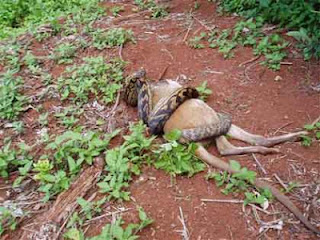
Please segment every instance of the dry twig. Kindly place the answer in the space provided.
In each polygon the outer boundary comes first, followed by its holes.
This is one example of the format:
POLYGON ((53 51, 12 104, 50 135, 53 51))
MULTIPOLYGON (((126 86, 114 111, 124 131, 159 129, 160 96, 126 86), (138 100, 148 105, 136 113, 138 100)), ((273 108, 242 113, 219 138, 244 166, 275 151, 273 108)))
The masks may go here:
POLYGON ((253 152, 252 155, 255 161, 260 169, 263 173, 264 174, 265 174, 266 176, 267 172, 260 162, 257 158, 253 152))

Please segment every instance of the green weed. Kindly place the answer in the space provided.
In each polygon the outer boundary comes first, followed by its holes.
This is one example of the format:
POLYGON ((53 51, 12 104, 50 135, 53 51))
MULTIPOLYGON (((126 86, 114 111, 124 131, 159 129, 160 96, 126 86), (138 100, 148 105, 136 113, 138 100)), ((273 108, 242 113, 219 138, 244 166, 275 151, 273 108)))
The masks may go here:
POLYGON ((53 55, 50 57, 59 64, 70 64, 74 61, 72 59, 75 57, 77 49, 77 47, 69 43, 64 43, 55 47, 53 55))
POLYGON ((278 24, 282 27, 291 30, 288 35, 295 37, 299 42, 298 47, 302 48, 306 60, 310 59, 313 56, 319 59, 320 55, 320 45, 319 43, 320 35, 318 30, 320 26, 319 4, 318 0, 304 1, 294 1, 286 0, 272 1, 266 0, 257 2, 249 0, 237 1, 239 0, 226 0, 222 1, 219 1, 220 9, 227 12, 235 12, 248 19, 254 18, 255 19, 259 19, 263 24, 266 23, 278 24))
POLYGON ((167 11, 166 7, 162 6, 158 4, 153 0, 134 0, 134 2, 138 7, 141 10, 147 10, 147 9, 151 11, 151 17, 154 18, 160 18, 164 17, 168 15, 168 11, 167 11))
POLYGON ((59 120, 65 127, 70 128, 74 126, 79 120, 78 118, 84 111, 84 109, 70 106, 63 109, 64 110, 56 113, 55 114, 55 118, 56 116, 59 120))
POLYGON ((39 65, 39 61, 37 59, 31 52, 32 51, 27 51, 26 55, 22 59, 24 63, 28 68, 32 74, 39 74, 41 71, 41 69, 39 65))
POLYGON ((90 240, 102 240, 106 239, 123 240, 134 240, 140 238, 136 234, 141 230, 152 223, 153 221, 154 220, 148 218, 146 214, 143 210, 142 208, 138 208, 139 212, 140 223, 136 224, 132 224, 132 223, 128 224, 126 228, 121 227, 123 226, 125 222, 120 218, 117 219, 114 223, 108 224, 103 228, 101 234, 99 234, 99 235, 89 239, 90 240))
POLYGON ((45 32, 37 31, 36 37, 40 40, 57 33, 58 16, 66 16, 71 13, 76 13, 75 16, 84 22, 87 21, 91 21, 101 15, 102 8, 98 5, 99 0, 72 0, 68 1, 64 0, 48 0, 36 1, 32 0, 18 1, 4 0, 0 2, 0 39, 10 36, 15 36, 29 29, 36 29, 41 24, 47 23, 49 22, 53 31, 47 31, 45 32))
POLYGON ((81 209, 80 214, 84 214, 85 218, 85 220, 89 220, 93 217, 97 215, 102 212, 101 206, 105 203, 107 199, 105 198, 99 199, 101 200, 90 202, 92 201, 86 201, 85 199, 81 198, 77 198, 77 203, 80 205, 81 209))
POLYGON ((200 99, 204 101, 206 101, 207 97, 211 95, 212 94, 212 90, 209 88, 207 88, 207 81, 205 81, 197 87, 196 86, 196 90, 199 92, 200 96, 200 99))
POLYGON ((114 17, 120 16, 119 15, 119 13, 124 11, 124 7, 122 6, 115 6, 111 8, 110 7, 110 11, 114 17))
POLYGON ((200 49, 205 48, 205 45, 202 43, 201 42, 206 38, 207 34, 205 32, 201 32, 199 36, 196 36, 190 39, 189 40, 188 45, 189 43, 189 46, 195 49, 200 49))
POLYGON ((18 210, 17 211, 15 206, 6 207, 2 206, 0 206, 0 236, 7 230, 15 230, 18 223, 17 220, 18 217, 22 217, 24 213, 18 210))
POLYGON ((132 178, 132 174, 140 174, 140 168, 141 164, 148 160, 150 156, 148 152, 146 152, 151 146, 151 144, 154 138, 145 138, 144 133, 145 126, 140 122, 138 124, 130 126, 131 135, 124 136, 125 142, 121 146, 117 147, 106 152, 106 165, 105 170, 107 174, 102 181, 97 184, 100 188, 100 192, 109 194, 108 199, 114 198, 117 199, 129 200, 129 192, 124 190, 129 186, 129 183, 132 178))
POLYGON ((127 42, 132 41, 134 42, 133 32, 131 30, 127 30, 122 28, 113 28, 111 29, 106 31, 101 29, 97 29, 93 32, 90 34, 92 34, 93 42, 93 46, 98 49, 101 50, 105 48, 109 48, 123 45, 127 42))
POLYGON ((10 42, 5 43, 7 44, 0 45, 0 64, 4 66, 6 68, 4 69, 10 70, 13 72, 19 72, 21 67, 21 63, 19 53, 20 49, 21 51, 21 46, 18 44, 10 42))
POLYGON ((302 140, 301 144, 306 147, 310 147, 313 141, 320 140, 320 122, 316 122, 315 124, 306 124, 304 127, 304 129, 308 131, 310 134, 310 136, 304 135, 301 136, 302 140))
POLYGON ((65 73, 58 79, 58 88, 61 94, 61 99, 64 100, 68 98, 79 104, 87 103, 90 94, 91 95, 98 97, 106 104, 114 101, 116 93, 121 87, 121 82, 123 79, 123 72, 124 62, 117 59, 111 59, 108 63, 101 57, 92 57, 88 58, 84 58, 84 63, 80 65, 74 65, 67 68, 65 73))
POLYGON ((1 75, 0 76, 0 118, 5 119, 12 120, 17 118, 21 111, 23 111, 24 107, 27 102, 27 98, 21 93, 21 89, 23 86, 23 82, 21 77, 16 77, 14 76, 14 72, 8 70, 5 74, 1 75))
POLYGON ((197 144, 193 143, 187 145, 183 145, 177 142, 181 135, 181 131, 177 130, 171 132, 164 135, 164 137, 167 141, 167 143, 160 145, 158 149, 153 150, 155 160, 154 164, 157 169, 161 169, 167 172, 171 175, 176 176, 174 175, 186 174, 190 177, 199 172, 204 170, 205 165, 196 158, 195 153, 196 148, 197 150, 197 144))
POLYGON ((32 158, 28 153, 30 147, 22 143, 18 145, 18 149, 15 149, 11 147, 11 142, 9 142, 0 149, 0 176, 3 177, 8 177, 11 171, 12 172, 18 170, 22 176, 26 176, 26 175, 30 169, 30 167, 32 164, 32 158))
POLYGON ((241 168, 241 165, 236 161, 230 159, 230 167, 238 173, 230 174, 225 171, 221 173, 209 173, 206 178, 215 180, 218 187, 225 185, 225 188, 221 192, 227 195, 227 194, 231 193, 244 192, 245 196, 244 205, 251 203, 263 204, 267 200, 272 198, 272 195, 269 189, 259 189, 259 194, 249 191, 249 189, 254 183, 256 177, 256 173, 245 168, 241 168))

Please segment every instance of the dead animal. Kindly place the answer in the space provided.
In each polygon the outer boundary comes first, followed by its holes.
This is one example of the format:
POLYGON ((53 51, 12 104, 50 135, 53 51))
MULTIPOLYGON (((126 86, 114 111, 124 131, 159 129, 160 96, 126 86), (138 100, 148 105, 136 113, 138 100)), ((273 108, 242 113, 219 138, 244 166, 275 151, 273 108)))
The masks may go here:
MULTIPOLYGON (((209 106, 203 101, 197 98, 198 95, 193 88, 183 88, 179 83, 169 80, 165 80, 157 82, 149 82, 145 77, 145 71, 141 68, 138 72, 127 78, 124 93, 124 100, 132 106, 138 106, 139 117, 148 125, 152 134, 166 133, 176 129, 181 130, 183 136, 178 140, 181 142, 186 142, 190 141, 201 142, 204 140, 214 140, 221 155, 227 155, 253 153, 259 153, 263 154, 272 153, 279 153, 278 149, 271 147, 277 144, 289 141, 294 141, 307 132, 303 131, 296 132, 270 138, 267 138, 260 135, 252 134, 233 124, 230 117, 224 114, 218 113, 209 106), (238 147, 231 144, 225 136, 226 134, 231 138, 236 139, 250 144, 254 146, 238 147)), ((310 223, 297 207, 293 204, 291 200, 276 188, 261 180, 256 179, 254 184, 258 188, 268 188, 276 198, 296 216, 304 225, 315 233, 320 234, 320 231, 310 223)), ((219 169, 227 171, 230 173, 236 173, 229 164, 209 153, 201 143, 195 153, 199 158, 211 165, 219 169)))

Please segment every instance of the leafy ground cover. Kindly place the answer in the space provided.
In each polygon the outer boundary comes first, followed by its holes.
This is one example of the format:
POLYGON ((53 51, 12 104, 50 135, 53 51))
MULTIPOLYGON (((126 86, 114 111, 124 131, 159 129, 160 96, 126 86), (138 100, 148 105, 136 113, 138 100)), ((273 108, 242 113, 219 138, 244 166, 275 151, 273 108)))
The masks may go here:
MULTIPOLYGON (((102 158, 103 167, 89 191, 71 199, 76 205, 55 231, 60 239, 149 239, 153 236, 166 239, 211 238, 226 238, 231 232, 237 240, 244 236, 249 240, 265 225, 263 221, 255 221, 252 214, 242 211, 236 206, 224 207, 224 203, 212 205, 200 200, 207 196, 223 198, 240 198, 246 208, 262 207, 273 200, 268 191, 250 188, 252 181, 262 173, 253 163, 238 157, 231 161, 233 167, 242 173, 234 175, 213 171, 194 156, 195 144, 183 145, 178 143, 179 131, 164 136, 165 141, 145 134, 145 126, 137 120, 136 110, 128 107, 120 100, 122 85, 127 75, 142 66, 146 68, 150 77, 156 79, 165 68, 164 77, 174 78, 183 83, 197 87, 202 99, 207 101, 210 106, 231 112, 237 122, 250 129, 278 133, 288 126, 292 129, 304 126, 310 132, 310 136, 304 136, 303 146, 297 142, 281 147, 285 154, 280 156, 259 156, 268 172, 278 174, 284 180, 283 191, 307 203, 314 190, 317 173, 317 148, 319 144, 319 122, 307 124, 317 117, 318 101, 310 89, 319 70, 312 61, 304 62, 291 57, 295 50, 290 39, 277 30, 265 31, 265 19, 255 18, 244 19, 216 15, 214 4, 207 1, 185 2, 173 1, 171 6, 160 5, 152 1, 135 1, 128 3, 109 3, 91 0, 75 1, 1 1, 0 6, 1 11, 0 74, 0 234, 3 238, 20 239, 42 231, 35 222, 48 213, 46 209, 54 210, 60 196, 72 190, 85 171, 95 167, 102 158), (250 62, 253 57, 253 65, 261 58, 261 64, 255 70, 250 62), (249 67, 242 68, 237 66, 249 61, 249 67), (230 231, 221 226, 221 222, 230 226, 230 231), (208 20, 216 16, 215 26, 208 20), (288 161, 273 160, 285 156, 288 161), (246 220, 256 223, 247 226, 246 220), (257 123, 258 117, 266 122, 257 123), (278 122, 285 119, 287 125, 278 122), (27 231, 29 224, 33 232, 27 231), (289 169, 284 173, 277 170, 289 169), (249 122, 257 122, 253 127, 249 122)), ((297 236, 314 237, 299 225, 291 224, 288 214, 281 214, 288 226, 282 231, 286 237, 294 230, 297 236)), ((310 215, 316 222, 318 208, 310 203, 313 209, 310 215)), ((263 234, 274 237, 276 233, 265 227, 263 234)), ((260 216, 266 221, 271 221, 269 216, 260 216)), ((277 209, 283 209, 272 202, 277 209)))

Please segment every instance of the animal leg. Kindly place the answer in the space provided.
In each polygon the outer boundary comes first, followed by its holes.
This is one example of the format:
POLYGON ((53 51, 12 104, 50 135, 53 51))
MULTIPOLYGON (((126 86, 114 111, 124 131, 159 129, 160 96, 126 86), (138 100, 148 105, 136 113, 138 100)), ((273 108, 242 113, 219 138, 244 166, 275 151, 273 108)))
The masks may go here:
POLYGON ((220 136, 215 139, 217 148, 220 154, 223 155, 234 155, 252 153, 259 153, 264 154, 273 153, 277 153, 280 151, 277 149, 273 148, 269 148, 261 146, 255 146, 237 147, 235 146, 230 143, 225 136, 220 136))
POLYGON ((233 124, 232 124, 227 134, 231 137, 235 139, 255 145, 269 147, 285 142, 290 141, 296 141, 302 135, 304 135, 309 134, 305 131, 301 131, 293 133, 290 133, 274 137, 267 138, 260 135, 252 134, 233 124))

